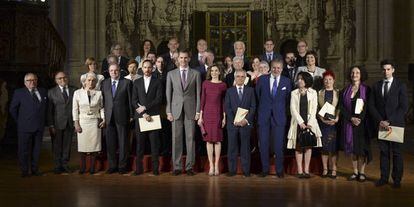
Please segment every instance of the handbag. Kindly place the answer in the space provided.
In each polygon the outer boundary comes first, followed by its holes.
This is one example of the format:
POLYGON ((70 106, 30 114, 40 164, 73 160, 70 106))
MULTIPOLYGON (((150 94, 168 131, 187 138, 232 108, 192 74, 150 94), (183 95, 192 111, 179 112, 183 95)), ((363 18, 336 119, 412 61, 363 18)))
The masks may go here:
POLYGON ((300 147, 315 147, 317 144, 317 142, 315 134, 309 129, 304 129, 306 130, 301 130, 299 135, 298 138, 298 143, 300 147))

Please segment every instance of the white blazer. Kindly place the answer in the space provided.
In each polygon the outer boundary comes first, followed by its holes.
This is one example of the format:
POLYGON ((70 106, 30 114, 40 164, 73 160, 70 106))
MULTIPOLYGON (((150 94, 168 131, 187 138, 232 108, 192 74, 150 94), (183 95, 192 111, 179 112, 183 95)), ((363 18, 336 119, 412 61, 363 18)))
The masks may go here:
MULTIPOLYGON (((292 119, 291 117, 291 122, 288 134, 288 138, 287 149, 296 149, 297 129, 298 125, 304 122, 299 112, 300 108, 300 94, 299 89, 296 89, 291 92, 291 97, 290 108, 292 119)), ((322 134, 320 130, 316 116, 318 108, 318 95, 316 91, 312 88, 308 88, 307 92, 308 104, 308 125, 312 126, 311 130, 317 138, 317 147, 322 147, 322 143, 321 138, 322 134)))

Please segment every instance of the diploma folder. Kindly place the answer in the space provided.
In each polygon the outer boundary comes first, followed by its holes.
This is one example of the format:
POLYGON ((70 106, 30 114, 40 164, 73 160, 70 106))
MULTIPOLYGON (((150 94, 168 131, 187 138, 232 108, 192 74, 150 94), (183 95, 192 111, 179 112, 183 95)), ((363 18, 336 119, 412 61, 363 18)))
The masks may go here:
POLYGON ((237 110, 234 120, 233 124, 234 123, 239 122, 243 120, 247 115, 249 111, 246 109, 245 109, 238 107, 237 110))
POLYGON ((378 139, 381 140, 395 142, 400 143, 404 143, 404 128, 402 127, 390 126, 390 129, 388 130, 379 130, 378 135, 378 139))
POLYGON ((144 118, 139 118, 138 120, 139 122, 140 132, 150 131, 160 129, 162 128, 161 123, 160 115, 154 115, 156 116, 151 116, 152 120, 153 121, 149 122, 144 118))

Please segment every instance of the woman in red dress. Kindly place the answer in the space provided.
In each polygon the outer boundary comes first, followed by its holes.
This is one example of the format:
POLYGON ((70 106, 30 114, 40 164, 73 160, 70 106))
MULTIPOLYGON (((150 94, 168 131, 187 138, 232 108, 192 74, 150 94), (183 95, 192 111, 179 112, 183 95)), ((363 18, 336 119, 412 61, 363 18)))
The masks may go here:
POLYGON ((209 162, 209 176, 219 175, 219 163, 221 148, 221 142, 223 139, 223 133, 222 129, 225 124, 225 116, 223 108, 223 104, 226 91, 227 88, 226 83, 223 82, 223 70, 216 65, 211 65, 213 66, 208 67, 206 78, 202 85, 200 119, 197 121, 203 135, 203 140, 206 141, 206 145, 209 162), (215 159, 213 159, 213 154, 215 151, 215 159))

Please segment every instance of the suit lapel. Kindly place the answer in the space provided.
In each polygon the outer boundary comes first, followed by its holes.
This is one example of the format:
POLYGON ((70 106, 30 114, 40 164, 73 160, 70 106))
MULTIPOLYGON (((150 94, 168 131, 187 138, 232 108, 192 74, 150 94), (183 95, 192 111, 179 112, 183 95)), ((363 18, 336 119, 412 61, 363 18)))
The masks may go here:
POLYGON ((189 68, 187 71, 187 75, 186 79, 187 77, 186 85, 184 89, 184 90, 188 90, 187 89, 189 85, 192 80, 193 76, 193 72, 192 69, 189 68))

